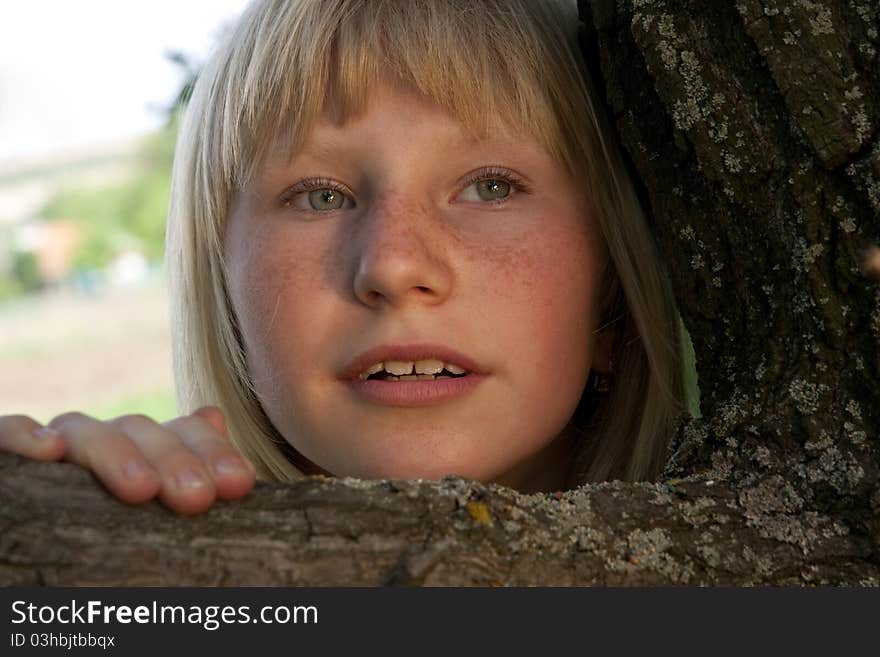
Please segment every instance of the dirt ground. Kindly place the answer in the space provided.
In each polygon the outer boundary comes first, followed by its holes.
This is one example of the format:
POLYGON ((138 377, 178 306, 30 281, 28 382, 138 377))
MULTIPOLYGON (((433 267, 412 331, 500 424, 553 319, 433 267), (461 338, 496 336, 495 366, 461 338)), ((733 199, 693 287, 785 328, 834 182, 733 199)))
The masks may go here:
MULTIPOLYGON (((146 400, 153 405, 167 406, 172 398, 172 382, 167 303, 163 281, 157 280, 134 287, 111 289, 92 295, 70 292, 54 292, 0 305, 0 414, 25 413, 45 422, 60 412, 75 410, 98 413, 101 409, 111 409, 130 400, 134 402, 146 400)), ((129 412, 144 412, 137 407, 129 412)))

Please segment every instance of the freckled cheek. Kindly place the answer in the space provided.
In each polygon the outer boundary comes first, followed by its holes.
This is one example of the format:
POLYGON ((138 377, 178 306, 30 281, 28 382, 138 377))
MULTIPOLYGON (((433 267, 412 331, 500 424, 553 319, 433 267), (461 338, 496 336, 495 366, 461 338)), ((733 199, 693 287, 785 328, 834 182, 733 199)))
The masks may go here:
POLYGON ((597 255, 591 241, 576 232, 554 234, 549 233, 538 239, 532 240, 528 247, 520 249, 513 261, 517 265, 507 270, 503 288, 498 287, 498 294, 507 298, 511 314, 515 315, 512 325, 521 327, 516 338, 524 345, 520 353, 529 353, 535 367, 545 367, 563 362, 569 364, 569 371, 578 371, 588 367, 591 348, 590 328, 594 319, 597 298, 598 276, 597 255))
POLYGON ((292 370, 298 366, 297 357, 308 334, 305 328, 309 320, 310 291, 315 289, 309 282, 315 276, 309 260, 299 248, 268 236, 262 239, 252 240, 248 248, 229 254, 229 287, 247 353, 249 366, 255 379, 270 376, 275 369, 292 370))

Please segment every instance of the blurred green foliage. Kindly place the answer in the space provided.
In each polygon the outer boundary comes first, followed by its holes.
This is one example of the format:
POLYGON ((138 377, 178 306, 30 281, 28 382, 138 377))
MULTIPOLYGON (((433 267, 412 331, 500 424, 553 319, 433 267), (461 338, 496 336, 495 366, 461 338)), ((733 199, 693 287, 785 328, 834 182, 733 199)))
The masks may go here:
POLYGON ((120 253, 127 250, 139 250, 150 262, 159 263, 163 258, 165 228, 170 192, 170 180, 177 133, 181 116, 197 79, 201 64, 182 52, 169 51, 164 54, 183 73, 183 81, 172 103, 164 111, 167 120, 161 129, 144 140, 137 158, 134 175, 125 182, 101 187, 69 188, 58 193, 47 203, 40 214, 45 220, 66 219, 79 224, 82 230, 82 239, 73 258, 73 268, 83 270, 103 269, 120 253))
POLYGON ((81 226, 83 238, 74 256, 73 267, 81 269, 100 269, 106 266, 122 251, 130 249, 137 250, 153 262, 161 261, 164 249, 165 226, 170 190, 170 178, 179 113, 175 112, 172 117, 162 129, 145 139, 138 155, 134 173, 128 181, 107 186, 64 189, 57 194, 44 207, 40 215, 47 220, 68 219, 81 226))
POLYGON ((41 289, 43 285, 42 278, 40 274, 36 257, 33 252, 11 252, 7 257, 11 260, 10 276, 0 276, 0 303, 41 289))
POLYGON ((36 257, 33 252, 20 252, 15 254, 13 261, 13 275, 23 292, 31 292, 39 289, 42 285, 42 279, 39 270, 36 257))

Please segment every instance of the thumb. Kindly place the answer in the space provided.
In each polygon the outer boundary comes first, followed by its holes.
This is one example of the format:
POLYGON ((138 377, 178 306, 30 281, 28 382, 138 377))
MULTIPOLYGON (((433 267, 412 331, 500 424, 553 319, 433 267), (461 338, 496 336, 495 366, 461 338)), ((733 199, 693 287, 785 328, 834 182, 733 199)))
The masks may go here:
POLYGON ((197 415, 206 421, 219 433, 224 437, 228 438, 227 428, 224 414, 220 408, 216 406, 209 405, 198 408, 191 414, 197 415))

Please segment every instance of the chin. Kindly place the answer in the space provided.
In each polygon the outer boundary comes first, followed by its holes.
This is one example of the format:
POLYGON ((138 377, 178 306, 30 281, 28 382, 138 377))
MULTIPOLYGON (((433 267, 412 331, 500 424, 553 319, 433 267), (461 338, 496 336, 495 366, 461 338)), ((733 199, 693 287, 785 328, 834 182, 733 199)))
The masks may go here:
POLYGON ((480 481, 489 481, 492 477, 486 473, 476 471, 472 468, 450 462, 442 466, 435 463, 426 463, 420 460, 411 462, 399 460, 393 463, 385 463, 376 467, 355 467, 356 474, 348 475, 364 479, 412 479, 439 480, 446 476, 453 475, 468 479, 480 481))

